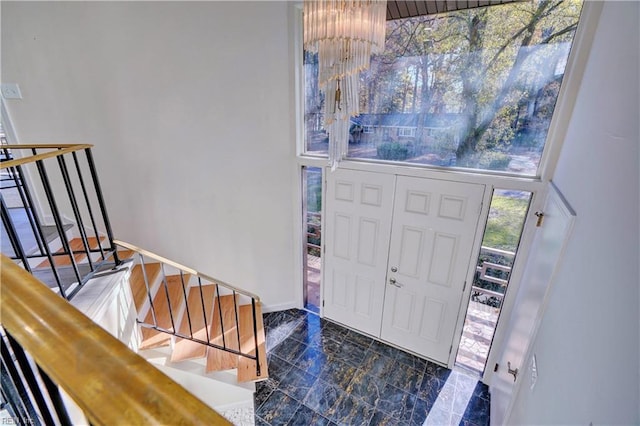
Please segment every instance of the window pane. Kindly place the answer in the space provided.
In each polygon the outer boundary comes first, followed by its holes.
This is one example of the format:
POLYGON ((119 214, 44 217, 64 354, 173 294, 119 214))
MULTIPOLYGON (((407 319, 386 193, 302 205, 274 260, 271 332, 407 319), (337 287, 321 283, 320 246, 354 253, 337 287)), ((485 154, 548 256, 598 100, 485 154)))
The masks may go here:
POLYGON ((327 155, 328 151, 328 134, 323 128, 323 117, 324 95, 319 91, 318 82, 318 68, 317 53, 315 54, 305 51, 304 56, 305 100, 305 152, 309 154, 318 154, 327 155))
POLYGON ((303 242, 303 276, 304 286, 303 290, 304 298, 304 307, 314 312, 319 313, 320 303, 320 284, 321 266, 322 246, 321 235, 322 231, 321 226, 322 202, 322 169, 318 168, 303 166, 302 170, 303 174, 303 222, 306 232, 303 242))
POLYGON ((456 358, 456 363, 481 374, 484 370, 505 295, 508 290, 512 269, 517 253, 532 194, 526 191, 504 190, 496 189, 493 194, 488 217, 473 281, 471 293, 463 328, 463 332, 456 358))
MULTIPOLYGON (((361 75, 360 116, 352 118, 348 154, 350 158, 383 160, 440 166, 495 170, 524 175, 536 175, 581 9, 580 1, 534 1, 479 8, 434 16, 423 16, 387 22, 387 40, 385 53, 373 58, 371 68, 361 75)), ((328 138, 323 128, 322 97, 317 84, 317 56, 305 52, 305 111, 306 153, 326 154, 328 138)))

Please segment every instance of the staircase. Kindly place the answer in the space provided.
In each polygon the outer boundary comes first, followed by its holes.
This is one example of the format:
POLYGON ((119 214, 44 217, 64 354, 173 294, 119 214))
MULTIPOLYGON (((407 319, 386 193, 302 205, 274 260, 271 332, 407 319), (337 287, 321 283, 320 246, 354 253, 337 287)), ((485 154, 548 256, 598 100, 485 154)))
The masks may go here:
MULTIPOLYGON (((170 350, 170 362, 177 363, 188 360, 202 359, 204 374, 218 371, 237 370, 237 383, 260 381, 268 379, 264 330, 261 305, 258 299, 222 285, 212 279, 204 280, 194 271, 184 272, 187 268, 175 267, 173 262, 163 263, 161 257, 147 255, 140 264, 140 251, 119 247, 118 252, 119 259, 133 262, 129 283, 137 313, 137 319, 141 327, 141 341, 137 350, 165 348, 170 350), (255 339, 254 334, 254 314, 252 300, 255 305, 255 339), (255 363, 257 340, 258 364, 255 363)), ((78 283, 74 268, 83 276, 90 272, 89 263, 101 262, 102 258, 98 248, 98 238, 88 237, 86 247, 81 238, 72 236, 68 241, 69 253, 62 247, 59 238, 50 243, 52 258, 62 286, 66 292, 73 290, 78 283)), ((51 261, 47 259, 35 262, 32 266, 33 274, 59 293, 52 271, 51 261)), ((97 272, 107 271, 114 267, 113 256, 109 256, 97 272)), ((104 237, 100 236, 99 242, 104 243, 104 237)))
POLYGON ((234 418, 237 412, 250 412, 253 420, 254 382, 268 378, 262 310, 259 297, 166 259, 125 243, 114 240, 90 145, 75 144, 39 145, 3 145, 0 164, 1 180, 8 176, 13 183, 0 185, 1 251, 113 335, 211 407, 234 418), (23 167, 28 165, 34 169, 27 186, 23 167), (40 201, 43 211, 36 212, 34 200, 40 201), (12 151, 21 152, 15 159, 12 151))
POLYGON ((121 259, 131 258, 134 263, 129 282, 141 330, 140 351, 154 350, 151 354, 157 356, 159 348, 166 348, 164 353, 169 353, 167 361, 173 364, 201 359, 203 374, 219 371, 237 370, 237 383, 261 381, 268 378, 264 328, 260 301, 257 297, 153 254, 118 241, 118 245, 129 250, 118 253, 121 259))

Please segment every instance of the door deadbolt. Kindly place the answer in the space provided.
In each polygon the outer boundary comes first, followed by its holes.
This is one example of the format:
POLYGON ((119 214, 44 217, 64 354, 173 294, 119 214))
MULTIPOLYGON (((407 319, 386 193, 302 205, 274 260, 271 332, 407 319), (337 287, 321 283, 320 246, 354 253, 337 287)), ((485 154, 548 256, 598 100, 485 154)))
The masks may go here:
POLYGON ((391 272, 397 272, 398 268, 397 270, 397 267, 393 266, 392 268, 391 266, 391 272))

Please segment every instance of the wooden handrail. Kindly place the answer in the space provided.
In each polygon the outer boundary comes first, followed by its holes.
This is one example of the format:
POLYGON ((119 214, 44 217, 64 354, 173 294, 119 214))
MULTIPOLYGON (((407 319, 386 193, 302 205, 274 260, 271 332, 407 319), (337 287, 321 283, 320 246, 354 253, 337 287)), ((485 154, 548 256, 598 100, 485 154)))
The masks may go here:
POLYGON ((113 240, 114 244, 138 253, 162 263, 172 266, 188 274, 196 276, 227 288, 227 289, 235 291, 235 292, 252 298, 259 302, 260 297, 248 291, 239 288, 220 280, 199 272, 194 269, 188 267, 136 246, 135 245, 118 240, 113 240))
POLYGON ((0 148, 5 149, 13 149, 17 150, 22 149, 52 149, 53 151, 7 161, 0 162, 0 169, 3 169, 31 163, 42 160, 59 156, 93 147, 91 144, 23 144, 18 145, 2 145, 0 148))
POLYGON ((3 255, 1 259, 0 294, 0 318, 4 327, 33 358, 36 362, 75 402, 84 412, 91 424, 98 425, 124 424, 129 425, 157 424, 176 425, 227 425, 231 423, 184 389, 89 319, 66 301, 55 295, 42 283, 3 255))

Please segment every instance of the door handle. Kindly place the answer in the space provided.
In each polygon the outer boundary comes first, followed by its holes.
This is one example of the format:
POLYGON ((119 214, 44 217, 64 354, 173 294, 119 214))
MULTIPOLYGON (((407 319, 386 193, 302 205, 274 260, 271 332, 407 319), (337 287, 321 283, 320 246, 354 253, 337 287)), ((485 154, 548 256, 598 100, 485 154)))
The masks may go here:
POLYGON ((513 369, 511 368, 511 364, 512 363, 508 362, 508 373, 512 375, 513 375, 514 381, 515 383, 519 372, 519 369, 517 368, 513 369))
POLYGON ((390 284, 396 287, 401 288, 403 287, 403 285, 397 282, 395 278, 390 278, 389 281, 390 284))

